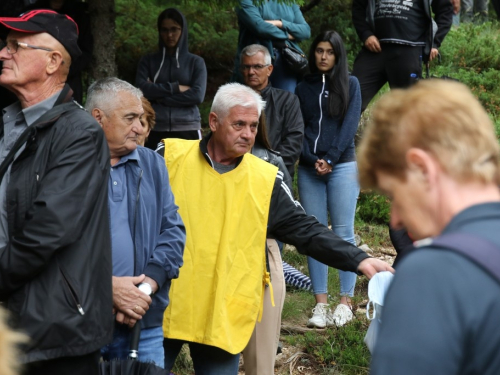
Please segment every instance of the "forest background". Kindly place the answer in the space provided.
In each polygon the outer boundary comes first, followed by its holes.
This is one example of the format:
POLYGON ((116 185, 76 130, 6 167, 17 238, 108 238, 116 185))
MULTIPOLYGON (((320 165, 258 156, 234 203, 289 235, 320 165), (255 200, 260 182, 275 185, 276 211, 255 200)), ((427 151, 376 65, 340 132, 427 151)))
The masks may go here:
MULTIPOLYGON (((188 21, 190 51, 203 57, 207 66, 208 74, 207 94, 204 103, 201 107, 202 121, 206 121, 211 101, 218 87, 229 80, 232 72, 238 37, 238 25, 234 9, 238 1, 158 0, 115 0, 116 34, 115 39, 117 75, 121 78, 134 83, 136 69, 140 57, 158 48, 158 33, 156 27, 156 20, 159 13, 167 7, 176 7, 184 13, 188 21)), ((444 42, 440 50, 442 56, 441 63, 436 61, 431 64, 431 74, 438 76, 446 75, 459 80, 468 86, 478 97, 500 130, 500 28, 498 22, 490 22, 482 25, 464 24, 457 28, 453 27, 444 42)), ((346 46, 350 68, 362 44, 357 36, 351 20, 351 10, 352 0, 312 0, 303 2, 302 9, 305 18, 311 28, 311 40, 302 41, 301 48, 307 52, 311 41, 320 31, 332 29, 337 31, 342 37, 346 46)), ((492 20, 495 14, 491 9, 492 20)))

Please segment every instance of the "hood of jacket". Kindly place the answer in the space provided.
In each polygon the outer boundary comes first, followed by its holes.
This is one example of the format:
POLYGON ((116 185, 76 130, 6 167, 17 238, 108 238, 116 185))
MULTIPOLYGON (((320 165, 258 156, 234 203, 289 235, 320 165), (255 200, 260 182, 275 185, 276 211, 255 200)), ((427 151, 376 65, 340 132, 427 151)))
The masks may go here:
POLYGON ((174 8, 167 8, 159 15, 157 20, 158 38, 158 42, 159 48, 163 55, 163 59, 165 58, 165 54, 167 53, 165 44, 163 42, 160 31, 163 20, 167 18, 172 18, 168 16, 173 13, 178 15, 182 20, 182 29, 180 37, 176 48, 175 55, 178 67, 179 67, 179 56, 187 54, 189 52, 188 47, 188 26, 187 21, 185 17, 178 9, 174 8))

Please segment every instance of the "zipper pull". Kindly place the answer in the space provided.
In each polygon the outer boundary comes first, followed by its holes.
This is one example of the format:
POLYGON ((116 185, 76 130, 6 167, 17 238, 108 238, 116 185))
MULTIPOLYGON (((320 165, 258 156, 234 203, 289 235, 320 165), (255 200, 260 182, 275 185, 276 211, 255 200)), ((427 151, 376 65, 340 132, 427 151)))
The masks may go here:
POLYGON ((79 311, 82 316, 85 314, 85 313, 81 305, 79 304, 77 304, 78 311, 79 311))
POLYGON ((325 74, 322 74, 322 82, 325 83, 325 74))

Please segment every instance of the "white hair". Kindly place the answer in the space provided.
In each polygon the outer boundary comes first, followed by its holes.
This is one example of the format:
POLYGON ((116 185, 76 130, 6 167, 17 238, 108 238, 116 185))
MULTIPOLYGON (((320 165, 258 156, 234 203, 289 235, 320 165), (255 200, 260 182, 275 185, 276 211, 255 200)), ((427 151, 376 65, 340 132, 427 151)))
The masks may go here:
POLYGON ((142 91, 129 83, 115 77, 107 77, 109 78, 100 79, 94 82, 88 89, 87 94, 87 98, 85 106, 86 110, 90 112, 95 108, 101 109, 107 113, 113 108, 117 99, 117 93, 125 91, 131 94, 140 100, 143 95, 142 91))
POLYGON ((264 56, 264 63, 267 65, 271 65, 272 61, 271 60, 271 56, 268 49, 265 46, 257 44, 253 44, 247 46, 242 50, 240 58, 240 61, 242 61, 244 55, 251 57, 255 55, 259 52, 261 52, 264 56))
POLYGON ((248 108, 257 107, 258 115, 260 118, 261 113, 265 108, 266 103, 258 93, 249 87, 238 83, 228 83, 219 88, 213 100, 211 111, 218 115, 221 118, 225 118, 233 107, 240 106, 248 108))

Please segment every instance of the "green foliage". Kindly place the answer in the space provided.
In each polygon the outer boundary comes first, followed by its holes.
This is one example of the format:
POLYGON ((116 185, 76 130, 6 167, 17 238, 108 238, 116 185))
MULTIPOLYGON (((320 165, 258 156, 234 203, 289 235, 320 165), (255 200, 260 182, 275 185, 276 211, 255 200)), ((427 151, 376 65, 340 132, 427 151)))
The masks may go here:
POLYGON ((431 74, 438 76, 446 75, 456 79, 468 86, 478 98, 496 125, 497 133, 500 137, 500 85, 497 84, 500 80, 500 24, 495 21, 478 25, 470 24, 462 24, 457 28, 453 28, 449 33, 440 49, 443 58, 441 64, 435 62, 431 63, 431 74))
POLYGON ((375 192, 362 192, 359 197, 357 204, 356 213, 356 219, 364 222, 380 224, 388 224, 390 217, 390 203, 387 197, 375 192))

